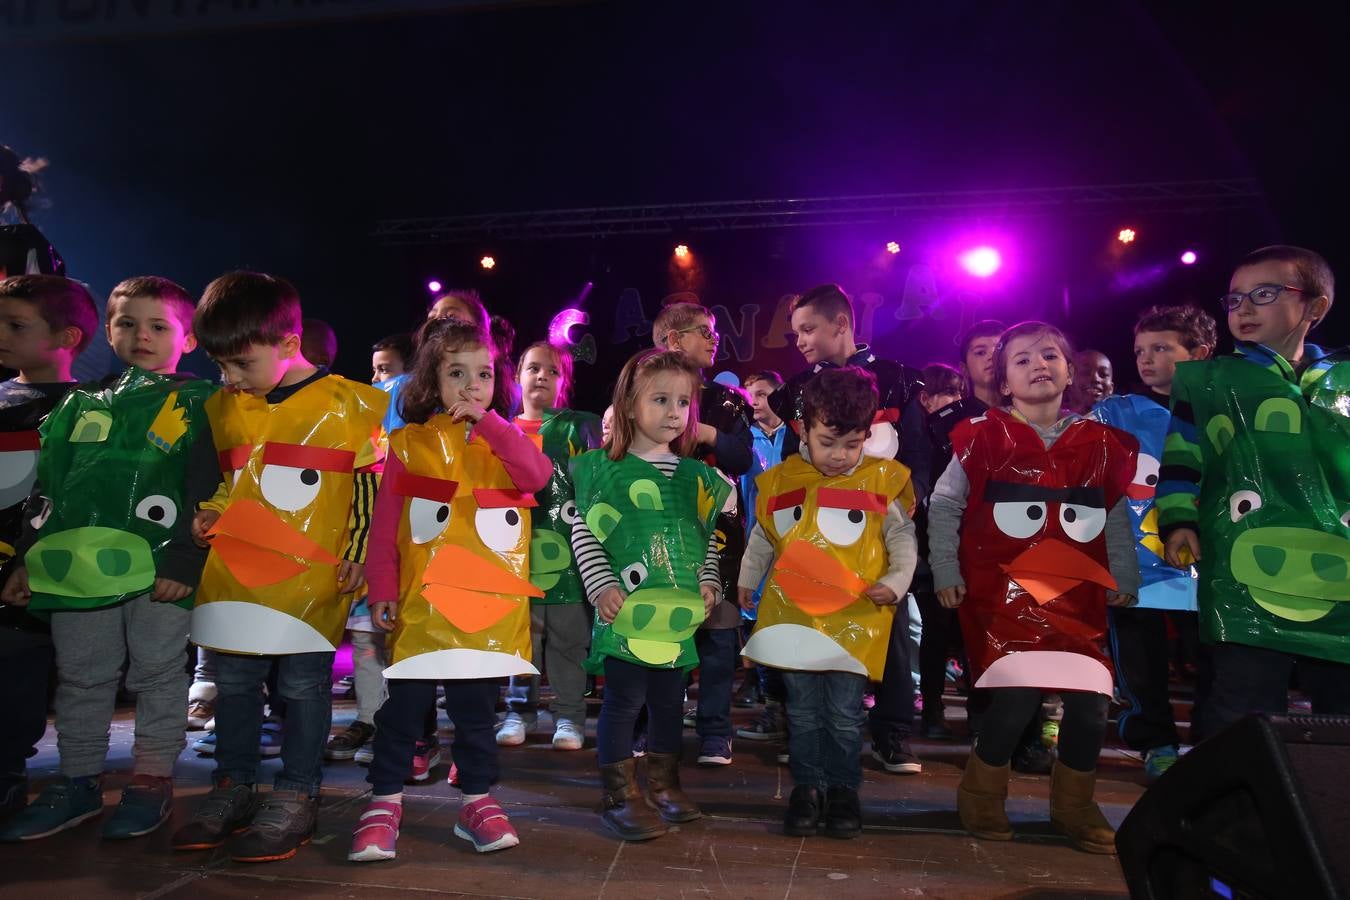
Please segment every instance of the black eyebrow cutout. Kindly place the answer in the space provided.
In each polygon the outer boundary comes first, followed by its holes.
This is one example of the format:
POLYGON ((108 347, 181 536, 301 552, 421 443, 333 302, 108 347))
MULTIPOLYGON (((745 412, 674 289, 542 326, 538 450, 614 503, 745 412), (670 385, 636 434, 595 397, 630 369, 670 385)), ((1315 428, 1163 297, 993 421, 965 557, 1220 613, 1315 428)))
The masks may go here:
POLYGON ((996 481, 991 480, 985 484, 984 497, 985 502, 1058 502, 1094 508, 1105 508, 1104 491, 1099 487, 1050 488, 1031 484, 996 481))

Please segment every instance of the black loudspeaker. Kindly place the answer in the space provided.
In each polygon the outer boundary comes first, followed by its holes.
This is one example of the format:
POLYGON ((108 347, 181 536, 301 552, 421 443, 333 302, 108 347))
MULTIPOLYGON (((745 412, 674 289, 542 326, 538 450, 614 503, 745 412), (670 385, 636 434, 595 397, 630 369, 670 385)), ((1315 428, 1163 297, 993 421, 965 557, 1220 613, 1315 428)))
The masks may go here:
POLYGON ((1350 889, 1350 717, 1298 716, 1265 718, 1254 716, 1244 719, 1182 756, 1140 799, 1117 831, 1116 846, 1132 899, 1161 900, 1176 898, 1348 898, 1350 889))

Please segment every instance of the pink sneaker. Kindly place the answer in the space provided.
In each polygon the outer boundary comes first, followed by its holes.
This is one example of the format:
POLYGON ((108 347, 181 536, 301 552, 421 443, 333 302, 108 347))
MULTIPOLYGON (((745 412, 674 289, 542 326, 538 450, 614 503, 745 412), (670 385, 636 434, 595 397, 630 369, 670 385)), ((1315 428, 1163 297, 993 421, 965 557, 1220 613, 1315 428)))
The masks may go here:
POLYGON ((410 778, 412 782, 421 783, 428 780, 431 770, 441 763, 442 759, 441 750, 438 740, 434 737, 427 740, 418 740, 415 744, 414 754, 410 778))
POLYGON ((446 781, 448 785, 455 786, 459 786, 459 772, 456 764, 452 762, 449 769, 446 781))
POLYGON ((388 860, 396 857, 396 842, 398 837, 402 811, 401 802, 371 802, 359 818, 357 827, 354 832, 352 846, 347 860, 360 862, 388 860))
POLYGON ((519 844, 519 838, 505 812, 490 795, 462 806, 454 831, 458 837, 471 841, 479 853, 509 848, 519 844))

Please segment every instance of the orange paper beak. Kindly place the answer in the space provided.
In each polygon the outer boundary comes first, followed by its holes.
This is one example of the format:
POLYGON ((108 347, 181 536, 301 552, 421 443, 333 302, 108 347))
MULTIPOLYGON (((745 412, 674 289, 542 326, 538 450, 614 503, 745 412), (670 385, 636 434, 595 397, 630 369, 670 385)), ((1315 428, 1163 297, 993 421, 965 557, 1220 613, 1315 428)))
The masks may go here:
POLYGON ((1108 571, 1081 551, 1058 539, 1048 538, 1029 548, 1001 568, 1042 606, 1084 582, 1092 582, 1114 590, 1118 584, 1108 571))
POLYGON ((337 566, 340 561, 323 547, 287 524, 260 502, 246 499, 236 501, 229 506, 208 533, 213 548, 231 574, 243 587, 256 588, 277 584, 304 572, 315 564, 337 566))
POLYGON ((471 634, 484 630, 499 622, 517 607, 522 596, 543 597, 543 591, 499 566, 459 545, 445 544, 438 549, 424 572, 422 594, 439 613, 461 631, 471 634))
POLYGON ((796 540, 790 543, 774 564, 773 575, 776 583, 790 601, 810 616, 826 616, 843 609, 858 599, 869 585, 830 554, 806 540, 796 540))

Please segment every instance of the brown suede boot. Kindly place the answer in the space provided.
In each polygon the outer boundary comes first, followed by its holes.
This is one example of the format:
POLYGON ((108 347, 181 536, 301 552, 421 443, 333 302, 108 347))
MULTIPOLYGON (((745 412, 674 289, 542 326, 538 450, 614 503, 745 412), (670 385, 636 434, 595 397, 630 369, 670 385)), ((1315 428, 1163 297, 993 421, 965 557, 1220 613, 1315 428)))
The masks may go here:
POLYGON ((1114 842, 1115 832, 1093 799, 1096 779, 1095 771, 1085 772, 1074 770, 1056 761, 1052 771, 1050 802, 1050 818, 1055 828, 1069 837, 1074 846, 1083 851, 1101 854, 1112 854, 1116 852, 1114 842))
POLYGON ((701 818, 703 811, 682 791, 679 779, 679 754, 657 753, 649 751, 646 756, 650 801, 666 822, 681 823, 701 818))
POLYGON ((658 837, 666 833, 667 826, 645 801, 635 779, 636 759, 630 758, 620 762, 601 766, 602 785, 604 789, 602 815, 604 822, 625 841, 641 841, 658 837))
POLYGON ((958 812, 962 826, 972 835, 983 840, 1008 841, 1013 838, 1013 832, 1005 811, 1010 764, 996 767, 983 763, 972 748, 967 761, 962 779, 958 789, 958 812))

